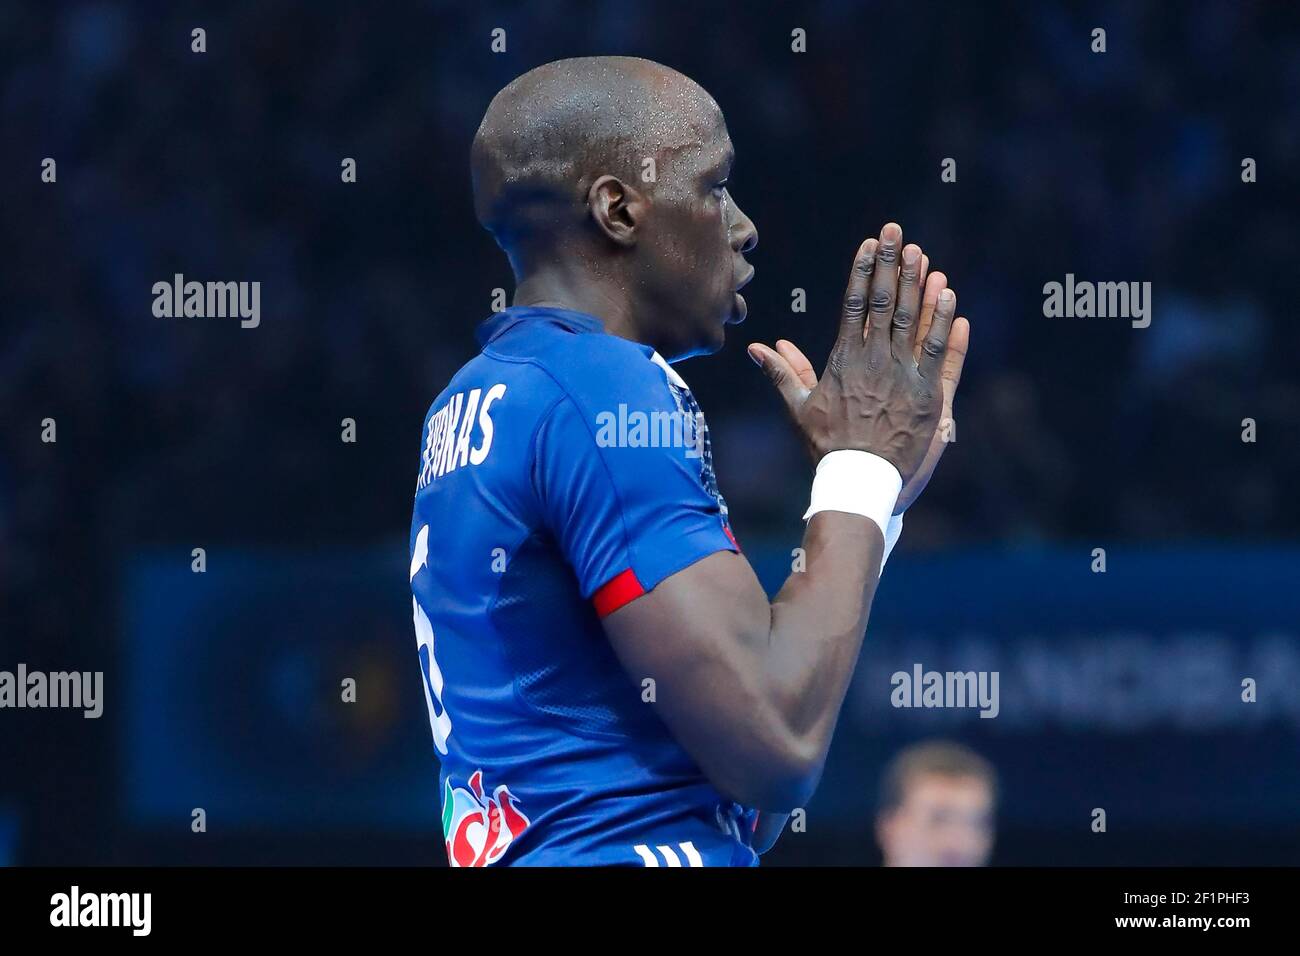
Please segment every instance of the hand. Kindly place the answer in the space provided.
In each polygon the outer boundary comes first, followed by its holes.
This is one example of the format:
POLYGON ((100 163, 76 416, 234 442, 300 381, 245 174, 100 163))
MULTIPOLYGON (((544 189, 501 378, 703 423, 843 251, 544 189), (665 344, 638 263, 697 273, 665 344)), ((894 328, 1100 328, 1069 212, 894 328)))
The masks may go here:
MULTIPOLYGON (((894 509, 894 515, 900 515, 916 500, 925 488, 948 444, 956 440, 955 421, 953 417, 953 403, 968 349, 970 325, 966 318, 958 317, 953 321, 940 374, 943 402, 939 423, 925 457, 917 472, 904 484, 894 509)), ((935 313, 939 294, 947 285, 947 278, 941 271, 926 276, 921 315, 917 334, 918 342, 924 340, 935 313)), ((923 276, 927 270, 929 257, 923 257, 923 276)), ((920 344, 915 354, 919 362, 920 344)))
POLYGON ((882 456, 898 467, 910 502, 929 479, 943 447, 934 450, 936 427, 944 408, 943 371, 948 368, 947 353, 956 344, 964 358, 969 323, 960 320, 961 337, 950 342, 956 299, 941 273, 925 281, 928 260, 915 244, 903 248, 900 267, 901 228, 892 222, 883 228, 879 240, 869 238, 858 250, 845 294, 839 335, 820 381, 800 349, 782 339, 774 350, 757 342, 748 348, 781 395, 815 462, 834 449, 860 449, 882 456), (922 283, 934 298, 928 312, 922 308, 922 283))

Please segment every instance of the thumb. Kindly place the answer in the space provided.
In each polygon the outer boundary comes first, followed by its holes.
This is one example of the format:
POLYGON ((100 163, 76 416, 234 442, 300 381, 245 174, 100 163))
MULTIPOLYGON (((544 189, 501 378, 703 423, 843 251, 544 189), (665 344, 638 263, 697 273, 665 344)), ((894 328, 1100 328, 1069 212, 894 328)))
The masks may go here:
POLYGON ((794 369, 786 358, 767 346, 759 343, 754 343, 749 346, 747 351, 751 359, 760 366, 768 379, 778 391, 788 408, 793 411, 805 400, 810 390, 801 383, 794 369))

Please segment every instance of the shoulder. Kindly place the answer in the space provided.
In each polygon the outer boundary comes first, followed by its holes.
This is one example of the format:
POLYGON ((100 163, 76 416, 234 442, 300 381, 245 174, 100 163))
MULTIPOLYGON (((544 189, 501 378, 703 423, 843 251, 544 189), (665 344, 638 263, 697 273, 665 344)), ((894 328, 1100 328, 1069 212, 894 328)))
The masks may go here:
POLYGON ((578 410, 592 415, 608 411, 616 411, 620 405, 647 411, 674 408, 674 402, 666 367, 651 348, 610 334, 598 333, 550 337, 535 354, 534 360, 578 410))

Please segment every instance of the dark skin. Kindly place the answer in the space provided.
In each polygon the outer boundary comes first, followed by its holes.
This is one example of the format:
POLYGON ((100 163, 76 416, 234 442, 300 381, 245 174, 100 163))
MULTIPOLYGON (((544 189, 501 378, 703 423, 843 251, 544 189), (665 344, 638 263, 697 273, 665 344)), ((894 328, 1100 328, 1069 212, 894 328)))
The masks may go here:
MULTIPOLYGON (((820 512, 809 521, 803 541, 806 569, 792 575, 771 602, 743 554, 722 551, 698 561, 604 619, 606 633, 630 677, 656 680, 658 714, 716 788, 743 804, 782 813, 804 804, 815 789, 866 629, 884 547, 881 529, 869 518, 841 512, 820 512)), ((649 186, 625 172, 587 169, 545 245, 505 249, 519 273, 515 304, 558 306, 600 316, 609 332, 652 346, 670 360, 719 349, 727 325, 744 320, 745 306, 737 292, 754 274, 743 256, 756 245, 757 233, 726 185, 734 152, 719 109, 691 80, 655 64, 634 60, 631 76, 684 106, 674 128, 689 131, 688 142, 658 156, 658 180, 649 186)), ((875 453, 895 465, 904 481, 898 514, 922 491, 946 445, 936 427, 950 412, 968 341, 969 324, 955 315, 956 297, 916 245, 903 245, 901 228, 891 222, 857 251, 841 311, 838 337, 820 379, 803 353, 787 340, 748 349, 778 390, 814 464, 832 450, 853 449, 875 453)), ((784 818, 778 813, 755 837, 761 850, 774 840, 784 818)))
POLYGON ((657 157, 660 180, 652 188, 634 178, 598 173, 583 183, 589 219, 582 228, 562 231, 553 238, 546 258, 532 257, 534 267, 518 279, 514 305, 566 305, 601 317, 610 333, 650 345, 671 361, 719 349, 724 341, 724 325, 743 322, 747 307, 739 292, 755 273, 744 257, 757 243, 757 230, 731 196, 726 185, 735 155, 720 111, 709 101, 698 103, 688 127, 695 132, 695 147, 657 157))

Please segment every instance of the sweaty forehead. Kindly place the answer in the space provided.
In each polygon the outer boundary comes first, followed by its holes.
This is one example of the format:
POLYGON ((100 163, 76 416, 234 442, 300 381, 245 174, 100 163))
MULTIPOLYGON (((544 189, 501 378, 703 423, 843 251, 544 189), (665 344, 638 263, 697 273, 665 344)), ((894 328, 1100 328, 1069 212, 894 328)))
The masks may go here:
POLYGON ((695 130, 701 164, 705 168, 715 168, 730 167, 735 160, 734 149, 721 110, 709 99, 709 109, 701 111, 695 130))
POLYGON ((711 96, 694 81, 677 72, 661 68, 644 76, 647 107, 642 115, 646 134, 666 147, 697 146, 705 150, 730 149, 723 113, 711 96))

